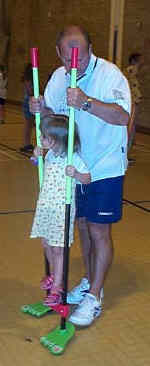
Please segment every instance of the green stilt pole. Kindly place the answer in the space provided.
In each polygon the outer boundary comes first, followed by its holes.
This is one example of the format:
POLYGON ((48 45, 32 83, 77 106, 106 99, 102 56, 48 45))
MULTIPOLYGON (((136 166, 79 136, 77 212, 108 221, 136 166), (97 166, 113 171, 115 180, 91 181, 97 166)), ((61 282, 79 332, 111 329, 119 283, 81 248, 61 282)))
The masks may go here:
MULTIPOLYGON (((34 304, 28 304, 21 307, 21 311, 23 312, 39 318, 52 311, 49 307, 44 305, 42 301, 34 304)), ((39 87, 38 66, 38 48, 31 48, 31 58, 33 74, 33 78, 34 96, 36 98, 38 98, 40 94, 39 91, 39 87)), ((36 129, 36 137, 37 145, 41 147, 40 136, 40 113, 36 113, 35 115, 36 129)), ((43 178, 43 157, 39 155, 38 160, 38 165, 39 183, 40 189, 41 189, 43 178)), ((48 263, 45 263, 45 268, 48 268, 48 263)), ((46 256, 45 258, 45 262, 47 262, 46 256)))
MULTIPOLYGON (((66 317, 62 315, 61 320, 61 324, 55 329, 49 333, 45 336, 41 337, 40 341, 43 346, 47 347, 50 352, 55 355, 59 355, 63 353, 68 343, 73 337, 75 333, 75 328, 73 324, 66 321, 66 317)), ((64 254, 63 277, 64 287, 63 302, 62 306, 67 306, 67 298, 68 278, 69 256, 69 236, 70 214, 71 197, 72 185, 72 179, 66 175, 66 194, 65 227, 65 231, 64 254)), ((69 120, 69 125, 68 148, 68 165, 72 165, 73 150, 74 140, 74 127, 75 117, 74 119, 75 112, 73 107, 70 107, 69 120)), ((71 83, 70 88, 76 88, 77 66, 78 48, 72 48, 71 67, 71 83)))

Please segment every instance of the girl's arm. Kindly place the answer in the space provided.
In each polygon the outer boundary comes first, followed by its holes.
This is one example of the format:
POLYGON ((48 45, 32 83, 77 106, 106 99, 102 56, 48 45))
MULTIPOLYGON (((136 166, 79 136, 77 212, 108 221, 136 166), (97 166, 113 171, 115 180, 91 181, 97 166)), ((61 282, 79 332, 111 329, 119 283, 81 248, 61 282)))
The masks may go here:
POLYGON ((74 178, 79 181, 81 182, 79 183, 88 184, 91 182, 91 174, 89 173, 80 173, 74 166, 70 165, 69 164, 66 168, 66 175, 70 176, 70 177, 74 178))

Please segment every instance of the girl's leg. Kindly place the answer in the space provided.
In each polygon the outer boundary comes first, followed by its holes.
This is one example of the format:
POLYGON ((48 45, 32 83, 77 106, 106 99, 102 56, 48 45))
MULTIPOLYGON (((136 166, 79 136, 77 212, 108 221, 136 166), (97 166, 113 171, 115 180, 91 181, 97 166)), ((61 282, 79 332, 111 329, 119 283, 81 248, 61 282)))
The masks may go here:
POLYGON ((53 260, 53 256, 52 247, 49 245, 48 244, 46 240, 47 239, 42 238, 42 245, 44 250, 45 256, 46 257, 49 264, 49 271, 50 275, 53 274, 53 267, 54 265, 53 260))
POLYGON ((63 270, 63 254, 64 248, 60 247, 51 247, 53 254, 52 256, 53 260, 53 268, 54 278, 52 286, 50 292, 44 301, 44 304, 51 307, 51 306, 60 304, 60 303, 62 299, 62 288, 63 270))
POLYGON ((53 255, 52 254, 53 260, 53 266, 54 280, 53 284, 54 286, 59 288, 62 287, 63 271, 63 254, 64 248, 62 247, 53 247, 55 246, 51 247, 51 248, 53 255))
POLYGON ((57 247, 48 245, 47 241, 44 239, 42 239, 42 244, 44 248, 45 255, 48 261, 50 269, 50 274, 54 276, 54 281, 53 283, 55 287, 60 287, 62 286, 63 272, 63 254, 64 248, 62 247, 57 247))

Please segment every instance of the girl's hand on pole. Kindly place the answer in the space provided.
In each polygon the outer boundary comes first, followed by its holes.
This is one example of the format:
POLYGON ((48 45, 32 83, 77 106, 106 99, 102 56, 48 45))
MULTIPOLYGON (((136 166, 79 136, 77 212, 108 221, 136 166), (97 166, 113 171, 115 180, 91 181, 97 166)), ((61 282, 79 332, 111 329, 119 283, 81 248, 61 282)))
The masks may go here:
POLYGON ((43 149, 41 147, 37 146, 34 148, 33 154, 35 158, 38 158, 39 156, 43 156, 43 149))
POLYGON ((66 167, 66 171, 65 171, 67 176, 74 178, 77 172, 74 166, 70 165, 67 165, 66 167))
POLYGON ((91 174, 89 173, 80 173, 75 167, 71 165, 67 165, 66 168, 66 172, 65 170, 66 175, 72 178, 74 178, 79 181, 79 182, 83 184, 87 184, 91 183, 91 174))

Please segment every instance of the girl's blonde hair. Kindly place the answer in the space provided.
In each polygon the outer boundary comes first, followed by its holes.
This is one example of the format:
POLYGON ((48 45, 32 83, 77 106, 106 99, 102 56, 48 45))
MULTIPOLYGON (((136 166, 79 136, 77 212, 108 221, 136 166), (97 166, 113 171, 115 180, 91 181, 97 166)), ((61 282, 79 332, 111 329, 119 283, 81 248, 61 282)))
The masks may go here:
MULTIPOLYGON (((40 124, 40 130, 44 138, 45 137, 50 137, 55 140, 59 147, 60 155, 64 154, 66 155, 67 154, 68 146, 68 142, 69 124, 69 120, 68 116, 59 114, 47 114, 43 116, 43 117, 40 124)), ((78 133, 78 131, 76 123, 75 122, 74 141, 74 152, 76 152, 80 150, 80 141, 78 133)))

